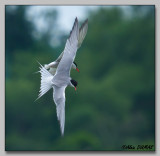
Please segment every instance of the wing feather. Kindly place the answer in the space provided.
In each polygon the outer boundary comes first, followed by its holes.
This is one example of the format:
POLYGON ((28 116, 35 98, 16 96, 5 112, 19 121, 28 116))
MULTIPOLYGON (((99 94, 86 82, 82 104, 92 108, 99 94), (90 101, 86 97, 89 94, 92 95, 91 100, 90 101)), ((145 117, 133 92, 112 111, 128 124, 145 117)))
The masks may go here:
MULTIPOLYGON (((79 30, 78 46, 79 49, 87 33, 88 27, 88 19, 86 20, 85 21, 82 25, 79 30)), ((64 53, 64 50, 55 61, 58 62, 60 62, 62 57, 64 53)), ((71 30, 69 37, 70 38, 72 32, 71 30)), ((73 42, 72 38, 71 37, 71 42, 73 42)))
POLYGON ((88 27, 88 19, 86 20, 85 21, 80 28, 79 31, 78 45, 78 49, 80 47, 87 33, 88 27))
POLYGON ((55 61, 57 62, 61 62, 60 61, 63 55, 64 51, 63 51, 55 61))
POLYGON ((57 76, 57 80, 60 77, 69 77, 70 75, 70 70, 73 62, 75 58, 78 46, 78 38, 79 34, 78 19, 76 18, 71 32, 69 37, 66 42, 65 49, 64 47, 64 52, 61 60, 58 66, 55 74, 55 79, 57 76))

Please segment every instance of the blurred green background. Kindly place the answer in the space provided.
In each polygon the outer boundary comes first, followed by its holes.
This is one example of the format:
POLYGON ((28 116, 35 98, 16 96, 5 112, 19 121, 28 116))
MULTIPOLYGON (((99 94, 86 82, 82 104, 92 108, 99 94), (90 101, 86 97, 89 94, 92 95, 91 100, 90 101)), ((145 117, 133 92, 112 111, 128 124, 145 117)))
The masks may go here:
MULTIPOLYGON (((155 6, 114 6, 106 7, 97 6, 97 9, 88 9, 80 21, 81 24, 87 17, 89 21, 89 26, 87 35, 81 47, 78 51, 75 61, 80 69, 80 74, 73 69, 70 76, 78 82, 78 88, 76 93, 70 86, 66 90, 66 113, 65 132, 64 137, 61 137, 59 125, 56 115, 56 108, 53 99, 51 90, 36 102, 34 102, 38 95, 40 84, 40 74, 32 74, 40 69, 36 59, 42 64, 49 63, 57 58, 64 48, 69 31, 63 32, 63 26, 61 25, 62 30, 58 27, 59 13, 56 9, 47 9, 39 14, 39 18, 43 16, 46 24, 45 31, 38 31, 34 23, 34 19, 27 17, 26 12, 31 8, 36 11, 36 6, 6 6, 5 11, 5 147, 7 151, 14 150, 112 150, 123 150, 122 145, 155 145, 155 6)), ((70 29, 71 29, 74 19, 72 20, 70 29)))

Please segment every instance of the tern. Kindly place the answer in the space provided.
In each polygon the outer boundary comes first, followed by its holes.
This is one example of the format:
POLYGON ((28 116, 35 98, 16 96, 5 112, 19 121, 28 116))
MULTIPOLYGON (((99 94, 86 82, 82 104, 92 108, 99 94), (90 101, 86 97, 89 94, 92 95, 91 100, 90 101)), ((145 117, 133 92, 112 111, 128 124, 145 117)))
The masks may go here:
POLYGON ((39 98, 52 88, 53 88, 53 99, 56 106, 57 117, 60 123, 60 128, 62 137, 64 135, 65 117, 65 90, 67 86, 70 86, 75 88, 75 91, 78 84, 77 81, 73 80, 70 76, 70 71, 72 67, 76 54, 77 50, 79 46, 79 34, 80 36, 78 24, 78 19, 76 18, 69 37, 66 42, 62 57, 61 58, 57 66, 57 68, 55 74, 53 75, 44 67, 40 64, 40 71, 39 71, 41 75, 41 84, 38 98, 37 99, 39 98))
MULTIPOLYGON (((78 49, 79 49, 86 35, 88 28, 88 19, 86 19, 82 25, 79 30, 78 41, 78 49)), ((45 69, 49 70, 49 71, 53 76, 56 72, 56 70, 58 65, 61 60, 64 53, 64 51, 63 51, 58 58, 54 61, 48 64, 45 64, 44 67, 45 69)), ((77 65, 74 61, 72 64, 72 69, 76 69, 79 73, 79 68, 78 70, 77 65)))

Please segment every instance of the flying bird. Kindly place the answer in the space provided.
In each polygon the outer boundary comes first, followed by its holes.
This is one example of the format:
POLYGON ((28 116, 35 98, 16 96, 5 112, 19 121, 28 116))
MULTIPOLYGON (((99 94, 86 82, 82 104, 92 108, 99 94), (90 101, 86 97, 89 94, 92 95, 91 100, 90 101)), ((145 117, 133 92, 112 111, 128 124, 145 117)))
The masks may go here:
POLYGON ((76 55, 77 50, 82 42, 83 41, 82 36, 80 40, 80 32, 78 24, 78 19, 76 18, 69 37, 66 42, 64 50, 60 60, 59 61, 55 74, 53 75, 44 67, 40 64, 40 68, 41 80, 40 92, 38 98, 39 98, 52 88, 53 88, 53 99, 56 105, 57 117, 60 123, 60 127, 62 136, 64 135, 65 117, 65 90, 67 86, 70 86, 75 88, 75 91, 78 84, 77 81, 73 80, 70 76, 70 71, 73 65, 74 60, 76 55))
MULTIPOLYGON (((89 19, 85 20, 81 27, 80 26, 78 38, 78 44, 77 46, 79 49, 86 35, 88 28, 88 20, 89 19)), ((45 69, 49 70, 49 71, 53 76, 55 73, 58 65, 61 60, 64 53, 64 51, 63 51, 58 58, 54 61, 48 64, 45 64, 44 67, 45 69)), ((78 70, 77 65, 74 61, 72 64, 72 67, 70 68, 75 69, 79 72, 79 68, 78 70)), ((70 34, 71 36, 71 31, 70 34)))

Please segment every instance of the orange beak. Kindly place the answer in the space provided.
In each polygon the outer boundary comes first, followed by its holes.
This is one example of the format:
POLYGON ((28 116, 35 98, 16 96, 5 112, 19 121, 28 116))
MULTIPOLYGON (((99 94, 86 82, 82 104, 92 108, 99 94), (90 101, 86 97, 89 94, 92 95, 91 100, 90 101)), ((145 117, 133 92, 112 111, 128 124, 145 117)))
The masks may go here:
POLYGON ((79 73, 79 69, 77 68, 76 69, 79 73))
POLYGON ((76 88, 75 86, 75 90, 76 92, 76 88))

